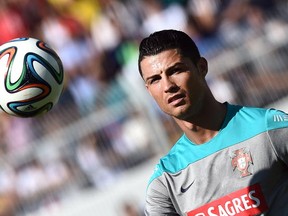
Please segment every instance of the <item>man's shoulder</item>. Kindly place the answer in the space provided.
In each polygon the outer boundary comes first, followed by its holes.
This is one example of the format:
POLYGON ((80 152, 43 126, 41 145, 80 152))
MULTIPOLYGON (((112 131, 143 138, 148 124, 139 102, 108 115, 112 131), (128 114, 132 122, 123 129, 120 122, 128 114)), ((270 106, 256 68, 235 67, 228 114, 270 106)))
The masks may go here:
POLYGON ((271 109, 263 108, 259 107, 247 106, 233 105, 229 104, 229 109, 232 116, 231 119, 235 119, 246 123, 256 123, 263 124, 263 121, 264 123, 271 112, 271 109))
POLYGON ((172 174, 177 172, 185 167, 185 163, 186 164, 183 160, 183 151, 188 150, 184 147, 190 144, 185 143, 188 142, 184 134, 175 142, 175 143, 168 153, 161 157, 158 162, 155 166, 154 170, 149 182, 151 182, 155 179, 163 175, 163 173, 168 173, 172 174))
POLYGON ((283 126, 288 125, 288 114, 281 110, 273 108, 265 108, 255 107, 243 106, 241 109, 242 114, 244 115, 246 119, 263 120, 266 122, 268 128, 272 126, 272 128, 275 127, 283 126))
POLYGON ((267 125, 267 129, 270 130, 281 128, 287 128, 288 126, 288 114, 281 110, 273 109, 269 109, 267 112, 266 117, 267 125))
POLYGON ((288 127, 288 114, 281 110, 280 110, 273 108, 265 108, 249 106, 240 106, 230 105, 233 109, 238 111, 234 112, 234 116, 231 118, 231 122, 235 123, 241 128, 245 129, 245 131, 251 130, 256 132, 259 133, 275 129, 280 128, 288 127))

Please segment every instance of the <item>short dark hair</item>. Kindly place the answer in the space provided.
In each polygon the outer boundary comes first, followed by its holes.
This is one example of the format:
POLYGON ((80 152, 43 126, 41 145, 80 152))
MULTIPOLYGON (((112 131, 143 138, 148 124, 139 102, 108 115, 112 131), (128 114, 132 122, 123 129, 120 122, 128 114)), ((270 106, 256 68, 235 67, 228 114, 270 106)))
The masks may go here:
POLYGON ((147 37, 142 40, 139 47, 138 69, 141 76, 143 76, 140 64, 144 57, 159 54, 160 52, 172 49, 178 49, 181 55, 189 58, 196 64, 201 57, 198 48, 193 40, 185 33, 181 31, 169 29, 170 30, 163 30, 155 32, 151 34, 147 37))

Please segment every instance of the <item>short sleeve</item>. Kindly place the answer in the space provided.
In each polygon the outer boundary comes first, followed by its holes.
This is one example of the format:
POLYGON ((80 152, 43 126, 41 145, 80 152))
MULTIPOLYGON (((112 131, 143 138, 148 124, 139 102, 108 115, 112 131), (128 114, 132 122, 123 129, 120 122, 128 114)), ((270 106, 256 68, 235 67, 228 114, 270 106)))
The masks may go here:
POLYGON ((269 137, 278 157, 288 165, 288 114, 282 111, 276 110, 270 110, 267 114, 267 125, 269 137))
POLYGON ((146 200, 145 211, 145 215, 148 216, 162 216, 166 215, 173 216, 178 216, 177 212, 176 211, 168 194, 166 186, 158 179, 154 179, 149 185, 147 189, 146 200))

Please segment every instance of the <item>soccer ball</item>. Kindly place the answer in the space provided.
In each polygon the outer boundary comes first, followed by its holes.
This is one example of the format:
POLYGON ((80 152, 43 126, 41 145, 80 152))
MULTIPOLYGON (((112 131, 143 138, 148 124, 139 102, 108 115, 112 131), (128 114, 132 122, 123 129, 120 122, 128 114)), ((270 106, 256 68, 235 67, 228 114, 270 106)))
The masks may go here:
POLYGON ((48 46, 45 42, 34 38, 16 38, 0 46, 0 106, 3 111, 11 115, 19 117, 34 117, 46 113, 53 108, 58 101, 63 89, 64 82, 63 81, 64 77, 63 66, 61 60, 55 51, 48 46))

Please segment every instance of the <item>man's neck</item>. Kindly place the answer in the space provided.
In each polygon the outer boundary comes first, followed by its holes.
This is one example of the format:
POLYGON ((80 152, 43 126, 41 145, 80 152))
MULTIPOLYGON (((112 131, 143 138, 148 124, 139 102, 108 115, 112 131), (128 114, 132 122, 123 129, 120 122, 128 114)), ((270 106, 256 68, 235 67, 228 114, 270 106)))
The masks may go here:
POLYGON ((196 144, 202 144, 207 142, 217 135, 225 119, 227 106, 224 104, 218 103, 214 108, 207 111, 203 113, 195 119, 188 121, 181 120, 177 119, 175 119, 176 122, 183 131, 188 138, 189 139, 196 144))
POLYGON ((201 144, 205 143, 209 141, 218 134, 218 130, 212 130, 203 128, 196 125, 193 125, 192 129, 188 129, 188 127, 186 127, 183 131, 188 139, 190 139, 193 143, 197 144, 201 144))

